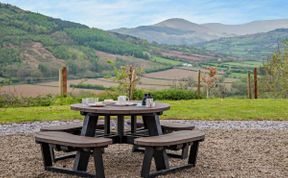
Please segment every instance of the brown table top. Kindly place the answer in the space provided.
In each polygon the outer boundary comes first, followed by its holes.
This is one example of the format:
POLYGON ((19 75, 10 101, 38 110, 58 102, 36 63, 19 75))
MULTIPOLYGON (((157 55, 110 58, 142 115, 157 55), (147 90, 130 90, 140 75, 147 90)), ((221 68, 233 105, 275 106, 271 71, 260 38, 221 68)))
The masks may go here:
POLYGON ((157 103, 157 101, 155 107, 135 106, 119 106, 111 104, 112 105, 107 105, 103 107, 93 107, 83 104, 72 104, 70 107, 72 110, 84 112, 88 113, 103 114, 112 114, 110 115, 116 114, 114 115, 120 114, 127 115, 140 114, 159 113, 170 109, 170 105, 162 103, 157 103))

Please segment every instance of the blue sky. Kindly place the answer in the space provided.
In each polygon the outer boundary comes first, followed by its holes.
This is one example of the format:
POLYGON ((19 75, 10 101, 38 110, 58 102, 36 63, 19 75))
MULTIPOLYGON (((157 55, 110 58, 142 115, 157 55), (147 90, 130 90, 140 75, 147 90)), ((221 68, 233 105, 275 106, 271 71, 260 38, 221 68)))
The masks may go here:
POLYGON ((147 25, 154 24, 169 18, 183 18, 192 22, 199 23, 206 23, 215 22, 227 24, 235 24, 244 23, 256 20, 277 19, 288 18, 288 0, 0 0, 2 2, 12 4, 24 9, 44 14, 50 16, 84 24, 93 27, 104 29, 110 29, 124 27, 134 27, 142 25, 147 25))

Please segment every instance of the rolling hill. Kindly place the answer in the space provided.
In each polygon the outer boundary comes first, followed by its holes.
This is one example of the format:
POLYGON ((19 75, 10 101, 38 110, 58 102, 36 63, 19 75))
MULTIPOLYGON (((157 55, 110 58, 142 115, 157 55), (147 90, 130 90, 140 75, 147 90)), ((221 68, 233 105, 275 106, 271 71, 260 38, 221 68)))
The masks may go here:
POLYGON ((243 35, 253 34, 272 31, 273 30, 281 28, 288 28, 288 19, 256 21, 244 24, 234 25, 228 25, 217 23, 198 24, 185 20, 186 19, 173 18, 164 21, 153 25, 136 27, 137 28, 125 28, 115 29, 111 31, 123 34, 127 34, 144 39, 148 40, 150 42, 156 42, 161 44, 184 45, 189 45, 194 44, 201 43, 225 37, 233 37, 243 35))
POLYGON ((6 78, 16 82, 18 81, 35 82, 48 79, 56 79, 58 74, 58 70, 61 65, 67 65, 69 70, 69 77, 95 77, 110 74, 113 72, 111 65, 107 63, 109 60, 114 61, 117 66, 131 64, 141 66, 147 71, 163 70, 174 65, 179 65, 179 60, 190 61, 216 60, 218 56, 209 52, 205 52, 193 47, 186 48, 174 47, 162 45, 150 44, 146 41, 132 36, 111 32, 104 31, 100 29, 93 28, 80 24, 49 17, 41 14, 23 10, 17 7, 7 4, 0 3, 0 83, 6 78))
MULTIPOLYGON (((107 64, 107 60, 97 56, 97 51, 101 51, 108 54, 116 54, 121 56, 117 58, 117 63, 129 63, 125 56, 130 56, 136 61, 138 61, 140 66, 144 60, 150 60, 151 56, 150 52, 150 48, 145 40, 141 40, 134 37, 108 32, 95 28, 90 28, 84 25, 49 17, 41 14, 23 10, 12 5, 0 3, 0 78, 9 78, 18 81, 28 81, 37 80, 43 78, 47 79, 57 77, 58 73, 58 68, 62 65, 68 65, 70 76, 87 76, 94 77, 100 75, 104 75, 111 72, 111 66, 107 64)), ((165 65, 151 61, 150 69, 157 65, 157 68, 166 67, 165 65)))
POLYGON ((202 47, 202 50, 208 50, 213 52, 218 53, 224 54, 230 56, 234 56, 243 60, 261 60, 266 59, 271 56, 274 51, 279 47, 282 48, 283 46, 283 41, 288 40, 288 29, 277 29, 269 32, 245 35, 235 37, 223 38, 203 43, 204 44, 198 44, 198 47, 202 47))

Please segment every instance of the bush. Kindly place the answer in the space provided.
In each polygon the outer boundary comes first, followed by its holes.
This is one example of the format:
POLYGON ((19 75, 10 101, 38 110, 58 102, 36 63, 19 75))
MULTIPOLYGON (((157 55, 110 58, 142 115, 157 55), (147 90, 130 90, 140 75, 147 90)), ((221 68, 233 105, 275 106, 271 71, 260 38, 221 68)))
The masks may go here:
MULTIPOLYGON (((201 99, 202 97, 203 96, 198 96, 196 92, 195 91, 179 89, 170 89, 154 91, 149 91, 141 89, 136 89, 133 95, 134 100, 142 100, 144 96, 145 93, 150 93, 154 99, 155 100, 182 100, 197 99, 201 99)), ((94 97, 98 97, 100 101, 101 100, 108 99, 112 99, 117 100, 117 97, 122 94, 119 93, 119 92, 111 90, 106 90, 106 91, 100 94, 98 94, 94 97)))
POLYGON ((200 99, 203 97, 198 95, 195 91, 190 90, 176 89, 167 89, 165 90, 154 91, 150 92, 152 96, 155 100, 183 100, 196 99, 200 99))
POLYGON ((31 97, 19 97, 11 95, 3 94, 1 95, 0 96, 0 107, 21 107, 38 106, 48 106, 53 105, 55 101, 55 97, 49 95, 45 96, 31 97))
POLYGON ((103 85, 90 84, 84 83, 80 83, 82 84, 70 84, 70 87, 75 88, 91 89, 100 90, 104 90, 109 88, 103 86, 103 85))

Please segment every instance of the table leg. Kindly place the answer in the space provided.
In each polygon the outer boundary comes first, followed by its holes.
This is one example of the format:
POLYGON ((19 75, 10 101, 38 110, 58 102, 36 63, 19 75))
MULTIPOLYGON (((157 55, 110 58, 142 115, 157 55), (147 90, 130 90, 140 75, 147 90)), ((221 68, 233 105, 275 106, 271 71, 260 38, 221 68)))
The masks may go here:
POLYGON ((121 143, 123 142, 124 130, 124 116, 120 115, 117 117, 117 134, 119 137, 119 142, 121 143))
POLYGON ((136 115, 132 115, 131 118, 131 132, 134 136, 135 135, 137 127, 137 119, 136 115))
MULTIPOLYGON (((84 136, 94 137, 95 136, 95 132, 98 119, 98 116, 86 114, 84 119, 83 126, 81 131, 81 135, 84 136)), ((74 165, 74 170, 81 171, 86 171, 90 155, 90 152, 88 151, 78 151, 76 154, 74 165)))
MULTIPOLYGON (((150 136, 155 136, 164 134, 162 132, 159 116, 159 115, 154 114, 156 115, 143 116, 143 121, 147 127, 150 136)), ((168 157, 166 151, 167 150, 156 150, 154 153, 154 158, 157 171, 158 170, 167 169, 169 168, 168 157)))
POLYGON ((104 131, 105 135, 109 135, 110 133, 110 129, 111 131, 110 126, 110 116, 105 116, 104 129, 104 131))

